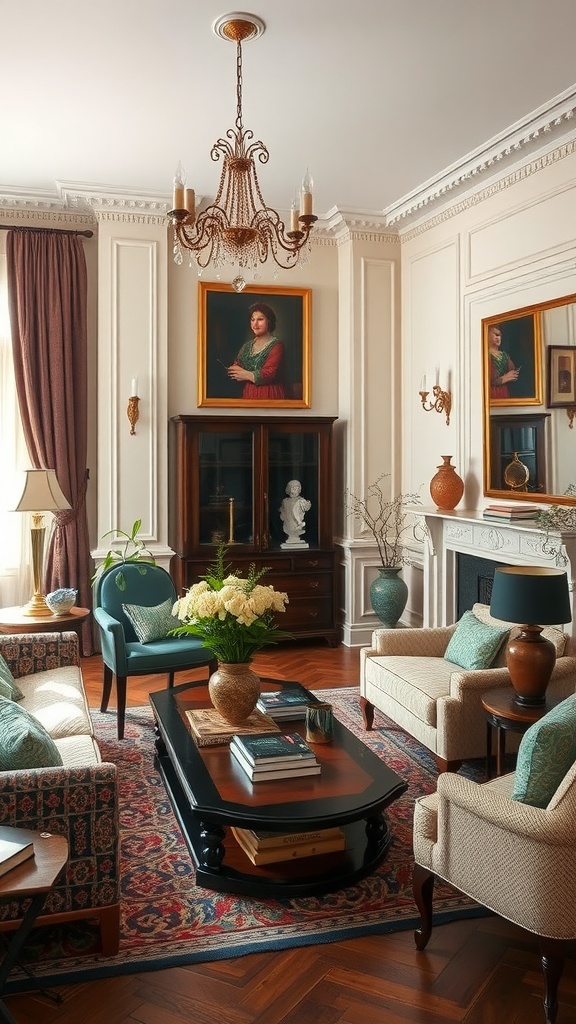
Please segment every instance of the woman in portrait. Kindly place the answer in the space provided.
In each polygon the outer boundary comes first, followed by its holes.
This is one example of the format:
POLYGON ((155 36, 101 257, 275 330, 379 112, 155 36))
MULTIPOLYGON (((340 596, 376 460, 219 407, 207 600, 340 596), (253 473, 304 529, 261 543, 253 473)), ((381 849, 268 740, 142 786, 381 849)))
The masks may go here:
POLYGON ((490 399, 505 399, 511 397, 508 384, 517 380, 521 367, 516 367, 507 352, 501 349, 502 333, 500 325, 492 324, 488 329, 488 345, 490 357, 490 399))
POLYGON ((242 397, 248 399, 288 399, 292 397, 291 389, 285 371, 284 345, 274 334, 276 326, 276 316, 272 308, 265 302, 257 302, 249 307, 250 323, 253 338, 243 344, 234 361, 227 369, 230 378, 243 384, 242 397))

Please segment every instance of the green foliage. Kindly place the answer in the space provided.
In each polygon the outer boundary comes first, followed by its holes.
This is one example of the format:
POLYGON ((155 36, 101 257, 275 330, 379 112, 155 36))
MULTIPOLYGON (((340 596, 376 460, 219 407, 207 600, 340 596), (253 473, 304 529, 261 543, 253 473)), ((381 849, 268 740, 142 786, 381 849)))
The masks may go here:
MULTIPOLYGON (((551 532, 558 531, 576 531, 576 508, 573 504, 568 506, 553 504, 549 508, 538 511, 535 516, 535 523, 546 532, 542 548, 542 552, 555 558, 556 565, 563 566, 568 565, 568 559, 557 539, 551 537, 551 532)), ((576 485, 570 484, 564 496, 574 499, 576 495, 576 485)))
MULTIPOLYGON (((138 535, 141 528, 142 520, 138 519, 133 523, 130 533, 117 529, 110 530, 103 535, 102 540, 113 535, 117 540, 118 546, 110 548, 91 580, 92 587, 110 567, 118 562, 125 563, 133 563, 144 562, 137 567, 140 574, 145 575, 147 570, 146 565, 156 565, 155 558, 138 535)), ((115 578, 116 585, 121 591, 125 591, 127 586, 125 576, 119 571, 115 578)))

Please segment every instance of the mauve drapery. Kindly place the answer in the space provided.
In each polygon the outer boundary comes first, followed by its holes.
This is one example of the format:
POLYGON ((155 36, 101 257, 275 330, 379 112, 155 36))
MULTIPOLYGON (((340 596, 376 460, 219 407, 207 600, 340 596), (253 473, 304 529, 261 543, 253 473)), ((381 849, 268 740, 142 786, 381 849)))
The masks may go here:
MULTIPOLYGON (((78 588, 78 605, 91 608, 90 553, 86 513, 87 455, 87 275, 82 239, 71 233, 14 229, 7 234, 8 294, 17 392, 26 441, 33 468, 52 468, 72 508, 56 515, 47 557, 45 578, 48 591, 64 586, 78 588)), ((87 656, 93 652, 92 629, 87 622, 82 629, 82 653, 87 656)))

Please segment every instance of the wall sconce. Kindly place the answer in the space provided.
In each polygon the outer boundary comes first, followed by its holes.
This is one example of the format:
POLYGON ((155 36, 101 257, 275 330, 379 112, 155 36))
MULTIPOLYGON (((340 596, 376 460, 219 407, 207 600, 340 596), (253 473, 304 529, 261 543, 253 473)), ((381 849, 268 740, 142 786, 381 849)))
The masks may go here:
POLYGON ((576 406, 571 406, 566 409, 567 414, 569 422, 569 428, 573 430, 574 423, 574 419, 576 416, 576 406))
POLYGON ((138 378, 132 378, 132 393, 128 401, 127 412, 127 416, 131 427, 130 434, 133 435, 136 433, 135 426, 139 418, 138 378))
POLYGON ((438 370, 436 374, 437 381, 432 390, 432 394, 433 398, 426 404, 429 392, 426 389, 426 378, 422 377, 421 388, 419 392, 422 406, 425 411, 430 411, 434 410, 439 413, 445 412, 446 418, 446 423, 448 426, 450 422, 451 402, 452 400, 450 391, 443 391, 440 387, 438 381, 438 370))

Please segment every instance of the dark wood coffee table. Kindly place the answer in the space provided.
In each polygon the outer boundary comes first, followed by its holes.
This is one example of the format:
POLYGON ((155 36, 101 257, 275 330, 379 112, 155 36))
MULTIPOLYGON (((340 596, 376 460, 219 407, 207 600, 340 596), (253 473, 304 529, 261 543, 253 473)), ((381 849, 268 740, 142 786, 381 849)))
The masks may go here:
MULTIPOLYGON (((194 861, 198 884, 214 890, 254 896, 282 897, 323 893, 346 886, 369 874, 382 861, 392 837, 383 810, 406 791, 408 784, 336 719, 333 743, 313 747, 322 767, 321 775, 253 784, 230 753, 228 745, 197 748, 186 723, 185 710, 210 706, 207 682, 187 683, 149 695, 156 723, 157 764, 194 861), (300 832, 340 826, 346 833, 346 850, 256 868, 236 842, 230 826, 280 832, 300 832)), ((283 732, 305 733, 305 722, 285 719, 280 726, 283 732)), ((278 690, 284 684, 278 680, 262 680, 262 690, 278 690)))

